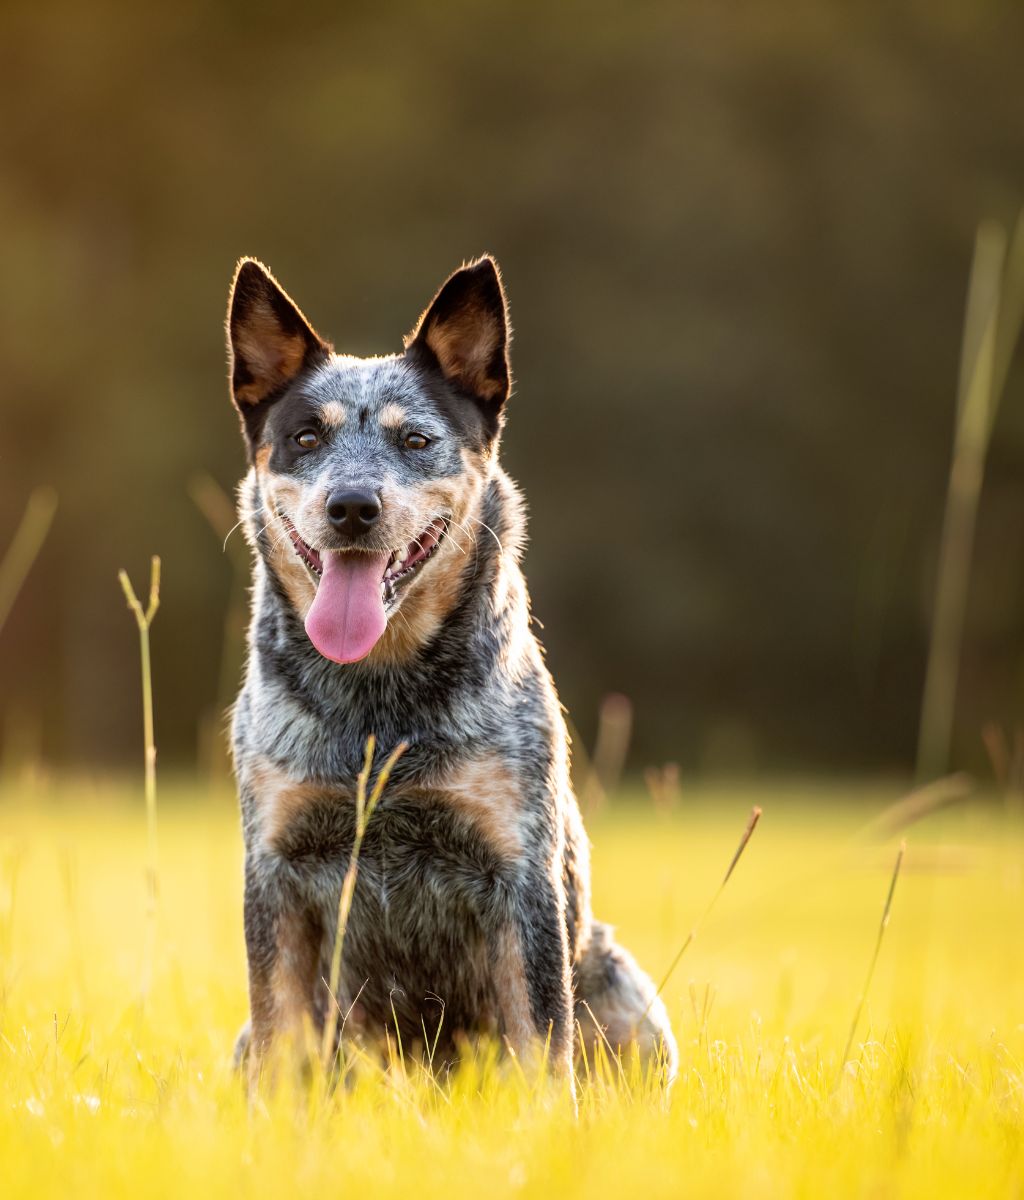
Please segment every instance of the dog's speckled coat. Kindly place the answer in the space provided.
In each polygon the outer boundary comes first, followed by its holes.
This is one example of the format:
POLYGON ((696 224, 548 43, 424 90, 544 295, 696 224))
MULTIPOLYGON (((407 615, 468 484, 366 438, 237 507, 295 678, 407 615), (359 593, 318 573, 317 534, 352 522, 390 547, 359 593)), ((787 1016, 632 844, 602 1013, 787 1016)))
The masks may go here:
POLYGON ((396 1022, 405 1047, 438 1039, 438 1055, 452 1057, 459 1035, 495 1033, 524 1055, 549 1039, 549 1067, 571 1085, 574 1042, 593 1045, 596 1020, 610 1043, 659 1056, 670 1079, 677 1051, 665 1012, 648 978, 591 913, 588 845, 568 774, 567 734, 557 696, 531 625, 520 561, 525 521, 520 497, 497 460, 498 441, 510 386, 506 303, 495 262, 483 257, 447 280, 399 355, 366 360, 334 355, 263 266, 245 259, 234 278, 228 324, 233 396, 242 418, 251 465, 241 489, 241 516, 256 554, 248 665, 234 715, 233 738, 245 838, 245 928, 250 970, 251 1028, 241 1039, 255 1074, 275 1039, 323 1024, 339 894, 354 838, 354 789, 369 734, 378 739, 377 767, 398 742, 408 743, 366 834, 345 945, 339 1003, 352 1012, 345 1030, 374 1039, 396 1022), (319 655, 303 628, 319 579, 296 550, 296 539, 320 553, 410 547, 440 517, 446 531, 435 553, 397 586, 384 634, 363 660, 341 665, 319 655), (354 485, 373 493, 381 502, 380 524, 358 539, 336 531, 324 512, 329 492, 354 485))

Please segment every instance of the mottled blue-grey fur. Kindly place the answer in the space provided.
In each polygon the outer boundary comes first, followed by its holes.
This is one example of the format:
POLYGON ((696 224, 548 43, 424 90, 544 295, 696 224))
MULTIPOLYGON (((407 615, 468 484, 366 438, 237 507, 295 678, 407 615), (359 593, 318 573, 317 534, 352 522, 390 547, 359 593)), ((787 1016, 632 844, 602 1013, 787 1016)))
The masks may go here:
POLYGON ((438 294, 402 354, 366 361, 334 355, 264 268, 247 259, 236 278, 229 317, 233 388, 252 462, 241 492, 241 515, 256 555, 246 678, 234 712, 233 737, 245 842, 245 922, 250 971, 251 1031, 242 1038, 255 1072, 280 1035, 323 1026, 339 895, 354 836, 354 794, 368 736, 377 738, 376 770, 398 742, 407 744, 366 833, 346 938, 339 1003, 349 1014, 345 1032, 373 1040, 396 1026, 406 1047, 427 1041, 450 1060, 462 1035, 495 1033, 522 1055, 548 1041, 548 1064, 572 1086, 572 1054, 601 1038, 618 1048, 634 1042, 672 1077, 677 1053, 665 1012, 649 980, 591 913, 588 846, 569 780, 567 728, 533 629, 520 564, 525 519, 520 496, 498 462, 497 449, 509 387, 504 293, 494 263, 485 258, 455 274, 438 294), (339 664, 320 655, 303 628, 323 556, 414 547, 431 525, 444 531, 433 554, 394 587, 383 637, 361 661, 339 664), (339 487, 364 489, 381 499, 381 522, 359 542, 338 534, 324 514, 327 497, 339 487))

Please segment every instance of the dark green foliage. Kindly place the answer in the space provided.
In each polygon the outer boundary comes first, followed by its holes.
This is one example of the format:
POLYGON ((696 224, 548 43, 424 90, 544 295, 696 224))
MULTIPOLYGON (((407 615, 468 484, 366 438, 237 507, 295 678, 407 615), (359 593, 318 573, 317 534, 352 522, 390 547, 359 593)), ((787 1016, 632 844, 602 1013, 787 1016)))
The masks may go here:
MULTIPOLYGON (((502 261, 516 334, 504 461, 526 489, 533 521, 527 570, 560 692, 586 733, 600 695, 615 688, 636 701, 637 762, 909 765, 913 758, 937 541, 951 444, 961 321, 974 229, 981 215, 1009 216, 1024 193, 1024 10, 1013 4, 581 5, 303 5, 59 3, 5 3, 0 22, 0 263, 0 528, 7 537, 34 484, 53 483, 62 501, 52 536, 0 639, 0 680, 8 729, 45 728, 44 752, 79 760, 134 756, 137 732, 134 645, 113 580, 120 565, 138 574, 154 549, 165 561, 164 603, 154 641, 160 747, 165 762, 194 755, 199 721, 215 702, 230 565, 186 490, 202 471, 232 487, 245 460, 227 390, 222 327, 227 286, 238 256, 255 254, 273 268, 323 335, 356 354, 395 350, 452 264, 488 250, 502 261)), ((1024 417, 1018 361, 992 446, 979 526, 958 723, 960 761, 975 755, 983 720, 1020 721, 1024 417)))

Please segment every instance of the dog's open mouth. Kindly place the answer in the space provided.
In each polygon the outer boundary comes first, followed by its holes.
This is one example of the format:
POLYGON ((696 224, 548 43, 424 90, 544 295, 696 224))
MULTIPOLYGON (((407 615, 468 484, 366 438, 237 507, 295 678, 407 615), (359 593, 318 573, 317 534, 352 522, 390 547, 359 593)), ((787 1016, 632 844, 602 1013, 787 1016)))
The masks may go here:
POLYGON ((365 657, 383 634, 389 610, 393 608, 400 591, 439 549, 448 531, 449 522, 446 517, 436 517, 426 529, 403 548, 391 551, 318 550, 308 544, 286 516, 280 514, 296 554, 317 581, 317 592, 306 619, 306 631, 318 651, 326 657, 340 663, 352 662, 365 657))

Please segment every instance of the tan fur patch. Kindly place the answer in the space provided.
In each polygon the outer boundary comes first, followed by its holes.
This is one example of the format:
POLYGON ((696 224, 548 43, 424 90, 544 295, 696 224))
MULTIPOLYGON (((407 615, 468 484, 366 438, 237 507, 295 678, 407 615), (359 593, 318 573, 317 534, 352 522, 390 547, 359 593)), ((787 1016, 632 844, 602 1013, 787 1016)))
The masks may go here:
POLYGON ((261 525, 265 526, 270 537, 273 566, 295 611, 304 619, 312 603, 315 593, 315 586, 305 568, 295 554, 288 531, 278 514, 283 510, 297 511, 303 499, 301 486, 289 477, 278 475, 269 469, 271 446, 262 446, 255 453, 255 469, 259 479, 263 505, 261 525))
MULTIPOLYGON (((474 518, 490 465, 484 455, 463 451, 463 470, 458 476, 383 495, 385 513, 391 511, 397 529, 424 528, 437 514, 451 513, 452 525, 437 554, 410 588, 397 612, 390 617, 384 633, 369 655, 373 661, 399 664, 410 661, 437 632, 459 600, 468 567, 473 563, 475 543, 492 535, 481 529, 474 518)), ((268 467, 272 448, 265 446, 256 451, 255 462, 264 509, 257 519, 271 537, 272 566, 297 614, 304 620, 315 597, 315 585, 294 551, 287 529, 277 515, 281 511, 301 516, 306 498, 300 485, 290 477, 276 474, 268 467)))
POLYGON ((519 783, 505 762, 495 754, 460 764, 442 783, 439 790, 456 811, 469 820, 483 838, 501 858, 509 860, 517 857, 522 851, 522 798, 519 783))
POLYGON ((467 560, 455 547, 446 543, 427 567, 432 576, 419 581, 418 587, 404 600, 400 609, 389 620, 385 632, 371 653, 377 659, 398 664, 410 660, 434 636, 457 603, 467 560))
MULTIPOLYGON (((420 519, 444 512, 452 513, 452 524, 447 537, 433 561, 426 566, 422 577, 409 592, 398 611, 390 620, 383 636, 371 654, 380 660, 400 663, 414 656, 424 644, 432 638, 457 603, 468 564, 472 561, 474 539, 478 536, 468 517, 476 508, 483 485, 483 473, 476 463, 465 460, 467 470, 455 481, 449 480, 417 489, 416 500, 420 519)), ((386 495, 385 508, 393 502, 386 495)))
POLYGON ((516 1054, 521 1057, 540 1052, 540 1039, 532 1016, 521 945, 515 929, 507 928, 499 932, 493 952, 493 974, 505 1037, 516 1054))
POLYGON ((382 406, 379 415, 379 422, 382 427, 394 429, 401 428, 408 418, 408 412, 404 407, 394 402, 389 402, 382 406))
POLYGON ((340 401, 326 401, 320 408, 320 416, 325 425, 332 428, 339 428, 345 423, 347 414, 345 407, 340 401))
POLYGON ((491 315, 483 312, 464 312, 455 320, 444 323, 432 322, 427 331, 426 342, 437 358, 445 375, 459 380, 470 390, 485 399, 492 399, 500 393, 504 384, 489 375, 488 371, 498 345, 501 330, 491 315))
POLYGON ((318 933, 301 913, 288 912, 280 914, 276 933, 275 958, 268 977, 250 977, 251 1031, 249 1062, 249 1083, 251 1089, 264 1082, 272 1086, 286 1070, 290 1074, 301 1070, 302 1064, 317 1053, 315 1032, 314 1001, 320 962, 320 947, 318 933))
POLYGON ((289 335, 284 332, 270 303, 262 296, 252 302, 234 333, 235 352, 242 360, 253 377, 252 381, 237 388, 235 397, 242 403, 256 405, 271 392, 294 377, 302 367, 307 349, 306 339, 299 333, 289 335))
POLYGON ((289 1034, 297 1038, 302 1037, 304 1021, 311 1016, 313 995, 319 967, 320 948, 310 936, 310 930, 298 914, 285 913, 281 916, 277 936, 277 955, 271 975, 271 987, 273 995, 275 1035, 289 1034))
POLYGON ((246 783, 253 791, 260 818, 263 841, 271 847, 275 846, 293 821, 322 794, 321 789, 308 781, 295 780, 270 760, 261 757, 246 769, 246 783))

